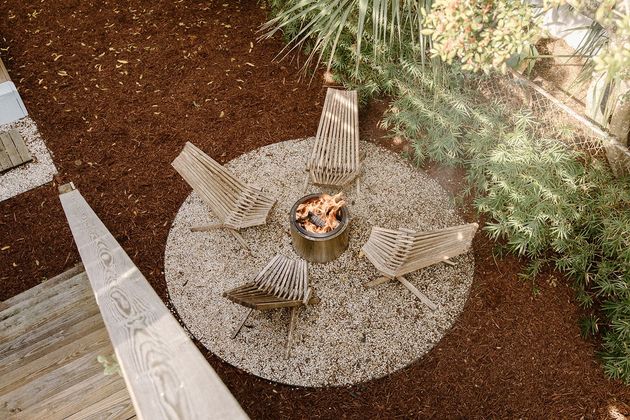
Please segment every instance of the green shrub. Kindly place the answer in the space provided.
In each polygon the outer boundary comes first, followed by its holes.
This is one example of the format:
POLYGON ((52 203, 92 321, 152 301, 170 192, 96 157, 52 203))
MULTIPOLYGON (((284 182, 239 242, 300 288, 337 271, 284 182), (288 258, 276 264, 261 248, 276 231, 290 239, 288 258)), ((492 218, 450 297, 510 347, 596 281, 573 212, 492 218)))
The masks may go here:
POLYGON ((534 23, 533 7, 518 1, 470 0, 464 2, 455 0, 435 0, 430 10, 422 12, 426 15, 424 34, 432 36, 434 46, 431 51, 434 56, 438 56, 444 61, 450 63, 456 58, 461 61, 463 70, 481 70, 488 72, 501 68, 505 71, 507 67, 506 62, 513 54, 520 53, 524 48, 534 44, 539 30, 534 23))
MULTIPOLYGON (((382 123, 392 134, 409 139, 414 147, 414 157, 419 164, 428 158, 446 164, 466 166, 471 191, 476 194, 475 207, 490 217, 486 229, 493 238, 504 238, 510 251, 530 259, 529 275, 535 276, 541 267, 551 263, 574 279, 578 302, 591 312, 582 323, 583 332, 602 334, 602 357, 607 375, 630 384, 630 179, 615 179, 603 163, 570 149, 558 140, 572 134, 563 127, 542 127, 529 110, 506 109, 501 103, 480 103, 478 93, 467 87, 475 76, 467 75, 456 66, 446 66, 435 59, 425 59, 424 43, 403 41, 415 33, 411 30, 400 35, 401 43, 392 48, 373 32, 372 14, 367 10, 365 27, 360 31, 355 19, 345 19, 335 48, 322 50, 322 59, 329 61, 337 79, 348 86, 358 88, 363 98, 379 94, 391 95, 394 99, 382 123), (359 32, 363 41, 360 55, 355 44, 359 32)), ((292 40, 313 16, 307 13, 283 26, 287 39, 292 40)), ((272 0, 278 14, 289 20, 301 9, 289 9, 298 2, 291 0, 272 0)), ((310 13, 328 13, 331 0, 320 3, 308 0, 299 3, 315 7, 310 13)))
POLYGON ((574 281, 579 303, 592 311, 582 323, 591 333, 600 332, 603 340, 602 358, 608 375, 630 384, 630 178, 615 179, 605 164, 568 148, 558 137, 569 135, 564 128, 547 131, 551 138, 539 138, 540 129, 528 110, 523 110, 512 115, 499 104, 478 104, 473 92, 466 92, 461 82, 446 86, 407 76, 399 81, 400 97, 394 101, 384 121, 384 126, 413 141, 416 158, 421 161, 426 158, 450 164, 466 165, 469 180, 476 193, 475 207, 490 216, 485 229, 492 237, 505 239, 510 251, 530 259, 530 274, 534 276, 543 265, 551 264, 570 275, 574 281))

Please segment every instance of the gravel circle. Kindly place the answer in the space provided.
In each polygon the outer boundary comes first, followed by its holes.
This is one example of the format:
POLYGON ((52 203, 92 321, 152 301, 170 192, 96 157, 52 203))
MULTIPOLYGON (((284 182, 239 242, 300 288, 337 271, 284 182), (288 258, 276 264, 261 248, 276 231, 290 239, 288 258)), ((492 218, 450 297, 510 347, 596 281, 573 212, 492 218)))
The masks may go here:
MULTIPOLYGON (((303 194, 306 158, 312 146, 313 138, 273 144, 256 150, 229 162, 226 166, 246 182, 259 186, 278 200, 271 212, 266 225, 242 230, 242 235, 253 250, 251 256, 243 250, 233 236, 222 230, 199 233, 190 232, 190 227, 217 222, 194 191, 182 205, 171 227, 165 251, 165 275, 171 301, 190 332, 212 352, 227 362, 257 376, 290 385, 315 386, 347 385, 381 377, 402 368, 423 356, 443 337, 463 308, 473 279, 474 263, 471 252, 454 258, 455 266, 436 264, 405 277, 439 306, 433 313, 399 283, 391 282, 372 288, 365 288, 363 284, 377 277, 378 273, 366 258, 359 256, 360 247, 367 241, 372 226, 391 228, 405 227, 418 230, 430 230, 464 223, 455 212, 451 197, 434 181, 400 157, 373 144, 362 141, 361 148, 365 155, 358 199, 353 185, 346 190, 351 218, 349 248, 340 258, 327 264, 309 264, 309 278, 321 302, 300 310, 290 359, 284 358, 290 309, 254 311, 236 339, 230 337, 248 310, 222 297, 222 292, 251 280, 276 253, 298 259, 292 247, 287 216, 291 207, 303 194)), ((311 185, 307 193, 321 190, 311 185)))

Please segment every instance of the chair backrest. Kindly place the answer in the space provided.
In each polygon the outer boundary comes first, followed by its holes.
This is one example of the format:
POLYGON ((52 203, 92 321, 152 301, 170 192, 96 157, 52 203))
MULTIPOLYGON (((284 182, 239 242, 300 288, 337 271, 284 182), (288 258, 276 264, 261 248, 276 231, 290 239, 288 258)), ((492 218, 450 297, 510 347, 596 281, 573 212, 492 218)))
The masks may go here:
POLYGON ((187 182, 201 197, 207 204, 215 215, 228 227, 236 229, 263 224, 266 220, 267 215, 275 200, 265 197, 261 191, 246 185, 221 165, 191 143, 187 142, 183 150, 171 164, 187 182))
POLYGON ((426 232, 417 232, 406 229, 392 230, 373 226, 369 239, 361 249, 378 270, 389 277, 401 276, 405 274, 451 258, 467 251, 471 245, 473 238, 478 227, 477 223, 472 223, 426 232))
POLYGON ((225 221, 236 209, 236 203, 246 186, 221 165, 191 143, 187 142, 183 150, 171 164, 186 181, 203 199, 221 221, 225 221))
POLYGON ((307 263, 303 260, 293 260, 281 255, 276 255, 258 274, 254 280, 257 288, 273 295, 279 298, 289 300, 299 300, 306 304, 311 296, 312 291, 308 283, 307 263))
POLYGON ((308 162, 308 168, 315 183, 333 185, 342 185, 352 180, 357 174, 359 170, 359 140, 357 92, 328 88, 312 152, 308 162))

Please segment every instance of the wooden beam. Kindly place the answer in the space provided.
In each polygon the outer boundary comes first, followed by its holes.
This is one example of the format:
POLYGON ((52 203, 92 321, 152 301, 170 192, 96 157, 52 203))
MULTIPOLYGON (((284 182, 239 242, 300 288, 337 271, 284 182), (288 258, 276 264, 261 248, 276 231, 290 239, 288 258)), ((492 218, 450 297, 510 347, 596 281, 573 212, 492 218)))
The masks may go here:
POLYGON ((78 190, 72 190, 59 196, 92 287, 138 417, 142 419, 207 419, 243 419, 247 417, 237 402, 135 265, 90 207, 78 190))

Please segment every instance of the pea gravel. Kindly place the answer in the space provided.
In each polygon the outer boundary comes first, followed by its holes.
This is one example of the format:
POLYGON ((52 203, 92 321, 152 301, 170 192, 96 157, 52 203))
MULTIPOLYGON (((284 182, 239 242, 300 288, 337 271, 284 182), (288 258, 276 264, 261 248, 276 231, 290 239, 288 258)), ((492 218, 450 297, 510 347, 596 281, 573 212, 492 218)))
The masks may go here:
MULTIPOLYGON (((442 338, 463 308, 473 278, 474 262, 471 253, 454 258, 455 266, 438 264, 405 276, 439 306, 433 313, 399 283, 393 282, 366 289, 363 284, 377 277, 378 273, 366 258, 358 256, 360 248, 367 240, 372 226, 391 228, 406 227, 418 230, 436 229, 463 223, 446 192, 433 180, 398 156, 371 143, 361 142, 364 155, 359 197, 353 185, 346 190, 351 218, 349 248, 340 258, 327 264, 309 264, 309 278, 321 302, 300 311, 290 360, 284 357, 290 309, 254 311, 235 340, 230 337, 248 309, 222 298, 222 292, 250 280, 277 253, 297 258, 291 244, 288 223, 288 213, 293 203, 303 195, 306 158, 312 146, 312 139, 281 142, 263 147, 229 162, 226 166, 246 182, 261 187, 278 201, 270 213, 267 225, 241 230, 242 234, 252 250, 252 256, 242 249, 233 236, 222 230, 199 233, 190 232, 190 227, 217 222, 194 191, 182 205, 171 227, 165 252, 165 274, 171 300, 190 332, 210 350, 227 362, 255 375, 277 382, 303 386, 347 385, 383 376, 402 368, 423 356, 442 338)), ((308 193, 322 191, 316 187, 309 186, 308 193)))

